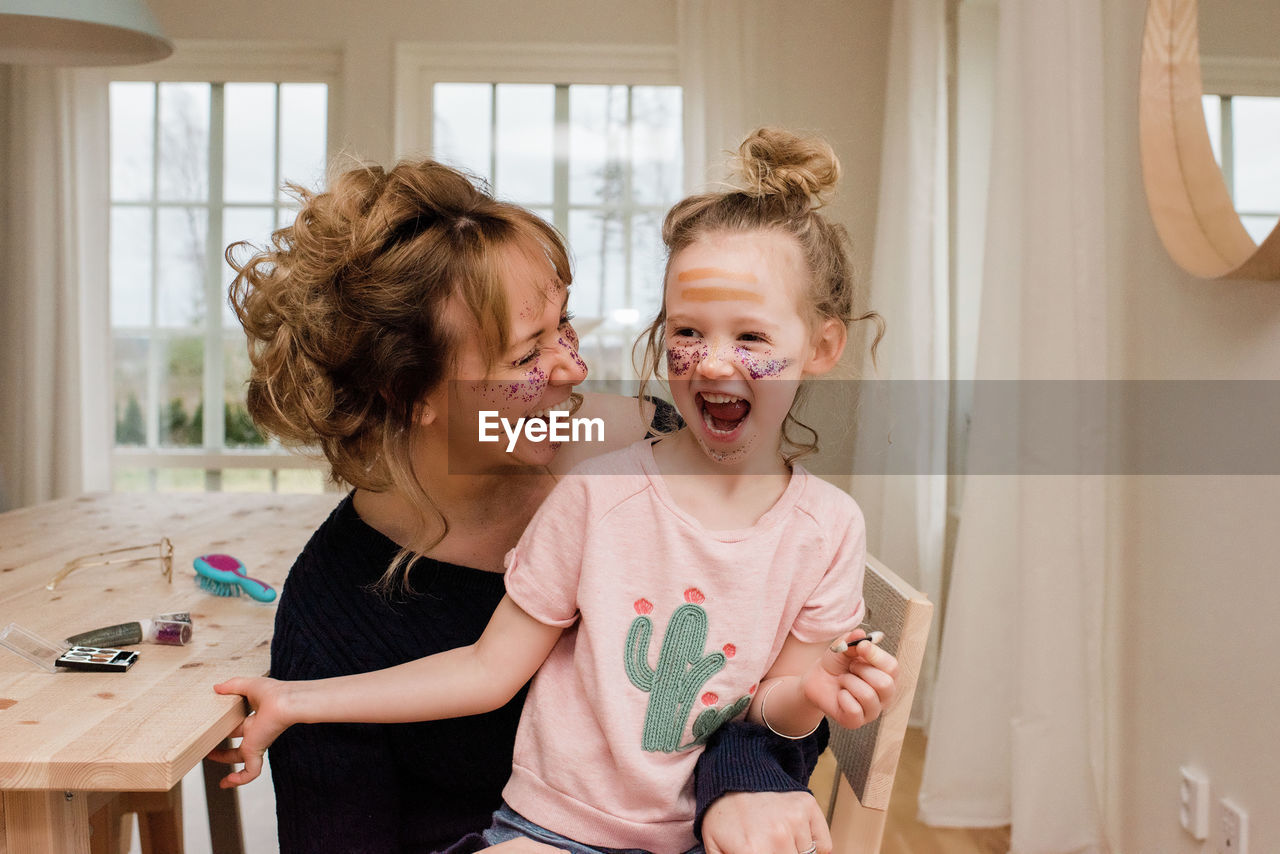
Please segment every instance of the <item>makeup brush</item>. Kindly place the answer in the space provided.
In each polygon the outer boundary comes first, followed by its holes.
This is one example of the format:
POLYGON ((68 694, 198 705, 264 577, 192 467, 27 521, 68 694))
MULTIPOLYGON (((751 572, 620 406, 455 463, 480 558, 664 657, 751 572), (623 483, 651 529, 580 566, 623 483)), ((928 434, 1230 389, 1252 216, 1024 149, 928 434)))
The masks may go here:
POLYGON ((885 636, 883 632, 878 630, 871 632, 868 636, 849 643, 842 639, 835 642, 829 647, 830 651, 837 653, 842 653, 852 647, 856 647, 859 643, 868 642, 878 646, 883 640, 885 636))

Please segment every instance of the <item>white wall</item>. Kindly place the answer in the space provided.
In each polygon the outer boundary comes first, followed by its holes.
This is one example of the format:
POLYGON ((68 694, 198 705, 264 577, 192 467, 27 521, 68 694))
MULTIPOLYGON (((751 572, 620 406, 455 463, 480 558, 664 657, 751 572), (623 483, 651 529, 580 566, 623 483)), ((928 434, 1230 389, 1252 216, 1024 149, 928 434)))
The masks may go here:
POLYGON ((870 272, 879 178, 889 27, 890 3, 880 0, 752 0, 758 8, 758 45, 753 58, 759 98, 749 119, 758 124, 773 124, 817 131, 828 137, 841 159, 845 172, 829 213, 848 226, 860 269, 870 272))
POLYGON ((1199 0, 1199 30, 1202 54, 1216 56, 1227 56, 1280 58, 1280 5, 1273 0, 1199 0))
MULTIPOLYGON (((1215 800, 1227 794, 1250 811, 1250 852, 1280 852, 1280 776, 1274 764, 1280 747, 1280 667, 1275 651, 1280 645, 1280 527, 1274 519, 1280 504, 1280 477, 1147 477, 1119 479, 1111 538, 1119 645, 1114 651, 1120 690, 1115 702, 1120 728, 1115 816, 1122 829, 1116 842, 1118 854, 1198 854, 1209 852, 1180 829, 1177 818, 1179 765, 1193 762, 1209 774, 1215 800)), ((1165 252, 1150 221, 1143 194, 1138 149, 1136 84, 1145 3, 1141 0, 1104 3, 1108 124, 1106 174, 1109 196, 1112 376, 1119 379, 1280 379, 1280 283, 1220 283, 1194 279, 1176 267, 1165 252)), ((1213 4, 1221 15, 1238 6, 1248 14, 1214 20, 1215 36, 1233 22, 1250 35, 1259 31, 1255 13, 1264 0, 1213 4)), ((1272 10, 1264 40, 1274 49, 1280 34, 1280 8, 1266 0, 1272 10)))

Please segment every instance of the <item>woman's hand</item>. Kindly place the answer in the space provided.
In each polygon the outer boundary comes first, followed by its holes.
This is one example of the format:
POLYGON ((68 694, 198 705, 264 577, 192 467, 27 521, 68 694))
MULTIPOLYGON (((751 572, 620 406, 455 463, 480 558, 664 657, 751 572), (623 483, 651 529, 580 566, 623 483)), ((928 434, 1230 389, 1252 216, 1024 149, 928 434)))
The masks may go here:
POLYGON ((785 792, 736 792, 720 796, 704 813, 702 828, 702 841, 707 854, 799 854, 812 850, 819 854, 832 854, 832 842, 824 816, 814 797, 807 791, 785 792))
POLYGON ((847 729, 855 729, 877 719, 895 694, 898 665, 896 658, 872 642, 855 643, 866 636, 864 632, 857 630, 842 639, 853 644, 841 653, 826 651, 803 678, 802 690, 806 699, 825 714, 847 729))
POLYGON ((228 788, 243 785, 258 777, 261 772, 265 752, 278 736, 293 723, 285 709, 285 698, 288 683, 264 677, 249 678, 233 678, 214 686, 216 692, 222 694, 241 694, 248 702, 252 713, 231 733, 231 738, 241 738, 240 745, 229 748, 219 748, 209 752, 208 759, 227 764, 244 763, 241 771, 233 771, 221 780, 220 788, 228 788))

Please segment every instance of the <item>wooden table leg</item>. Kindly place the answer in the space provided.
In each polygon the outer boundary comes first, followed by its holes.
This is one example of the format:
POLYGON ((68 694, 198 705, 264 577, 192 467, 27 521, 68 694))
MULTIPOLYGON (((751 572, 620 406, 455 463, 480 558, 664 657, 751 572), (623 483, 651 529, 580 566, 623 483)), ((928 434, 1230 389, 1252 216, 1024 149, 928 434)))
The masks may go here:
POLYGON ((5 791, 3 795, 4 809, 4 830, 7 854, 88 854, 90 847, 88 796, 84 793, 65 793, 57 791, 5 791))
POLYGON ((183 854, 182 809, 182 792, 180 783, 168 792, 142 792, 128 793, 122 796, 125 812, 136 813, 139 827, 140 847, 143 854, 183 854))
MULTIPOLYGON (((202 764, 212 847, 212 851, 222 854, 244 854, 243 833, 236 789, 221 789, 218 782, 229 772, 229 766, 205 758, 202 764)), ((231 748, 231 739, 224 739, 220 747, 231 748)))
POLYGON ((121 799, 117 796, 109 799, 105 804, 90 803, 90 854, 128 854, 132 835, 132 816, 128 815, 129 823, 125 822, 121 799))

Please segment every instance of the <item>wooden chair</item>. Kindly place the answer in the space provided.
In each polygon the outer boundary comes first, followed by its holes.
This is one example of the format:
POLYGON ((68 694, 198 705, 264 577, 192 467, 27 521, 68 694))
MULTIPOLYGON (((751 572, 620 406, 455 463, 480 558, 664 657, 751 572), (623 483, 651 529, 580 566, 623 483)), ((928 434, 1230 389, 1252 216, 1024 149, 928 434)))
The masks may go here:
POLYGON ((874 558, 868 557, 863 592, 868 609, 863 628, 880 630, 886 634, 881 646, 898 658, 899 674, 895 698, 875 722, 853 731, 832 724, 831 752, 836 758, 835 780, 831 784, 831 802, 828 812, 835 854, 879 854, 886 815, 934 608, 924 596, 874 558))

